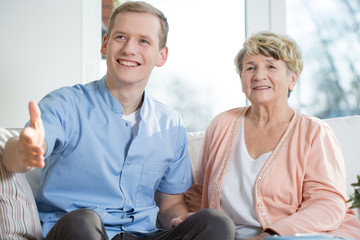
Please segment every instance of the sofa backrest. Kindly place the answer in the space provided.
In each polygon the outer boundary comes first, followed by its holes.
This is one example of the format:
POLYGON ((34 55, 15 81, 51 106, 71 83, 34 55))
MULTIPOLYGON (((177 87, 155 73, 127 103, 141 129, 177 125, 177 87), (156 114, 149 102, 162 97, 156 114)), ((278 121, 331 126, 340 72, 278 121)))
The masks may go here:
POLYGON ((357 175, 360 175, 360 116, 356 115, 357 116, 337 117, 339 118, 324 119, 332 128, 341 146, 344 158, 346 170, 347 193, 350 194, 354 192, 353 186, 352 188, 350 184, 356 182, 357 182, 357 175))
MULTIPOLYGON (((347 174, 346 178, 348 195, 354 192, 354 190, 350 184, 357 181, 356 175, 360 175, 360 116, 349 116, 345 117, 341 117, 329 119, 324 119, 333 129, 342 149, 345 161, 346 170, 347 174)), ((193 169, 197 168, 201 157, 202 146, 203 142, 204 132, 187 132, 188 142, 188 148, 193 169)), ((34 169, 27 172, 26 177, 31 187, 34 194, 36 194, 38 190, 40 179, 40 169, 34 169)), ((4 146, 6 139, 19 133, 20 129, 8 129, 0 128, 0 149, 4 146)))

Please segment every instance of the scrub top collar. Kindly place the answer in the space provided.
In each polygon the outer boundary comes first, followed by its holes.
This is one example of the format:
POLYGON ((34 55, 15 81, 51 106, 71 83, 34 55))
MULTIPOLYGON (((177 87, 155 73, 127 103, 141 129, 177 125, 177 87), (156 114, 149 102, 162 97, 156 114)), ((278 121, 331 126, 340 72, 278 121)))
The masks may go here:
MULTIPOLYGON (((124 110, 123 107, 118 100, 114 97, 113 96, 106 85, 105 80, 105 75, 99 82, 98 84, 100 92, 101 95, 107 106, 116 114, 120 114, 121 116, 124 114, 124 110)), ((145 113, 145 109, 147 104, 145 90, 143 93, 143 103, 140 109, 140 116, 143 117, 145 113)))

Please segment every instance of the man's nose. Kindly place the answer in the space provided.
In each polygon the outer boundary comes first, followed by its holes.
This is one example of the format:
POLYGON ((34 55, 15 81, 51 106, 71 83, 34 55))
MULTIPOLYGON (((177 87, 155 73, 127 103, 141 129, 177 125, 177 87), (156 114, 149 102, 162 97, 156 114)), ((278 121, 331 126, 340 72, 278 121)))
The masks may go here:
POLYGON ((137 48, 136 43, 132 40, 128 39, 130 40, 127 40, 123 46, 122 50, 125 55, 135 55, 137 52, 137 48))

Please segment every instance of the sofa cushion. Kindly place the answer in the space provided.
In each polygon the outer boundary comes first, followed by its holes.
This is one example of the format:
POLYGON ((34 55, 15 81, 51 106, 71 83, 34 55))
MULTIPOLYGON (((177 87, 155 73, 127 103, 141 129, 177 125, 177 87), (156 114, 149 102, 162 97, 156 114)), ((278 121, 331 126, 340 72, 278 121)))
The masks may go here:
POLYGON ((187 132, 188 148, 189 155, 191 162, 193 170, 195 170, 200 162, 201 161, 202 147, 204 139, 205 132, 204 131, 200 131, 198 132, 187 132))
POLYGON ((0 239, 42 239, 42 231, 37 209, 31 189, 24 174, 20 173, 11 173, 6 170, 2 162, 3 156, 3 150, 6 140, 10 137, 17 135, 19 131, 16 129, 6 129, 0 128, 0 239))

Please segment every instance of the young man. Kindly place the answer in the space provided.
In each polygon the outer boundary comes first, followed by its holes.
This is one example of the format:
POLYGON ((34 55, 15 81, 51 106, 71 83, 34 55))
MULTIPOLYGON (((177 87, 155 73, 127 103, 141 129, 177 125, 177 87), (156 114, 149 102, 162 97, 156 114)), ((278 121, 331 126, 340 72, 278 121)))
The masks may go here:
POLYGON ((192 172, 187 149, 186 132, 179 114, 165 105, 158 102, 146 94, 144 90, 154 65, 160 68, 166 61, 169 52, 166 44, 168 25, 166 18, 159 10, 143 2, 128 2, 115 9, 111 17, 108 32, 103 41, 101 53, 107 57, 107 73, 103 79, 84 85, 77 85, 56 90, 44 97, 38 105, 31 101, 29 105, 30 121, 21 133, 20 137, 9 140, 6 146, 3 162, 9 171, 25 172, 32 167, 44 168, 39 193, 36 198, 41 221, 43 225, 43 234, 46 239, 185 239, 234 239, 234 226, 231 220, 218 212, 207 209, 193 214, 189 212, 184 202, 183 194, 192 184, 192 172), (167 230, 158 230, 156 226, 157 218, 162 226, 167 230))

